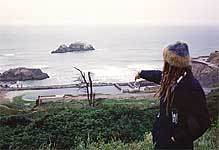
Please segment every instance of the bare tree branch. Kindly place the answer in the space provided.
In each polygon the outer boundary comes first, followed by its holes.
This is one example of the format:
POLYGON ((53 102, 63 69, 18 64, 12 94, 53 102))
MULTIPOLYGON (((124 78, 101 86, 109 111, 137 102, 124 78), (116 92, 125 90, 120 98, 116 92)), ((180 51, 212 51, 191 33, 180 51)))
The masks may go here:
POLYGON ((74 67, 75 69, 79 71, 86 85, 87 94, 87 98, 90 106, 91 104, 91 102, 89 94, 89 84, 86 79, 85 74, 86 73, 84 73, 79 69, 76 67, 74 67))
POLYGON ((91 76, 91 72, 88 72, 88 76, 90 85, 90 99, 92 104, 94 105, 93 96, 92 82, 91 76))

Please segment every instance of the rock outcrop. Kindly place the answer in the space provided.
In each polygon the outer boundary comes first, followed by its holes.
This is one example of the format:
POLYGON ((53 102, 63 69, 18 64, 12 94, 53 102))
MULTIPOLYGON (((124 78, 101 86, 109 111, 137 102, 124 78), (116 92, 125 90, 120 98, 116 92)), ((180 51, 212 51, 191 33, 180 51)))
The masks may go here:
POLYGON ((69 52, 84 51, 95 50, 93 46, 92 45, 80 42, 76 42, 74 43, 73 43, 68 46, 67 46, 64 44, 60 46, 59 47, 57 50, 50 52, 53 53, 64 53, 69 52))
POLYGON ((219 66, 219 51, 214 51, 216 52, 211 53, 207 60, 207 62, 214 64, 218 66, 219 66))
POLYGON ((200 83, 203 87, 219 87, 219 55, 218 51, 214 51, 216 52, 211 53, 209 57, 208 57, 205 62, 203 59, 197 59, 199 58, 193 59, 192 60, 192 71, 196 79, 198 79, 200 83))
POLYGON ((48 74, 44 73, 39 69, 28 68, 20 67, 21 68, 10 69, 10 70, 3 72, 5 73, 0 74, 0 81, 17 81, 34 80, 40 80, 44 79, 49 78, 48 74))

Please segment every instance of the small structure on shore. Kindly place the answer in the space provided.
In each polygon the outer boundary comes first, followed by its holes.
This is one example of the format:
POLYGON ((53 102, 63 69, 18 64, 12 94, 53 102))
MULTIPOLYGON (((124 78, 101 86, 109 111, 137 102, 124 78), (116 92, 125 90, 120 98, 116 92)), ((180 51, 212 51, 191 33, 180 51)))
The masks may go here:
POLYGON ((149 85, 145 86, 143 85, 141 86, 140 82, 137 86, 135 83, 129 82, 131 83, 127 83, 128 89, 125 85, 125 87, 120 85, 117 83, 114 84, 114 87, 118 89, 120 91, 122 92, 120 93, 138 93, 143 92, 148 93, 155 92, 157 89, 158 91, 159 85, 151 85, 151 86, 149 85))
POLYGON ((90 44, 89 44, 82 42, 74 42, 76 43, 72 43, 68 46, 65 45, 65 44, 58 46, 60 47, 56 50, 51 52, 52 53, 64 53, 69 52, 84 51, 95 50, 93 46, 90 44))

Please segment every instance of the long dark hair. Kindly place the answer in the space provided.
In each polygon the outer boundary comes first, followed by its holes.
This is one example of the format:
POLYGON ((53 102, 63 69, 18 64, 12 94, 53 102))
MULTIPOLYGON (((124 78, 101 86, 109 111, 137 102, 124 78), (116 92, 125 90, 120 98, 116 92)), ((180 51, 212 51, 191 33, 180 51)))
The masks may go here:
POLYGON ((166 113, 168 116, 169 110, 170 106, 171 107, 173 100, 173 98, 174 94, 171 94, 171 89, 172 85, 176 84, 179 77, 184 75, 185 72, 191 72, 191 66, 182 68, 181 67, 171 66, 169 63, 165 62, 164 61, 163 73, 162 78, 160 84, 161 85, 159 89, 155 95, 159 97, 159 98, 163 97, 164 98, 164 102, 166 102, 166 113))

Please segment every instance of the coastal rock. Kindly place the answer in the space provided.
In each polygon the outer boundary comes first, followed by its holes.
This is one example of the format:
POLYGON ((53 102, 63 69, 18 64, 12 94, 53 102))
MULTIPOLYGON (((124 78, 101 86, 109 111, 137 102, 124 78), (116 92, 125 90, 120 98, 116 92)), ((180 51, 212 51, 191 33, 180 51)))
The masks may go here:
POLYGON ((219 51, 214 51, 216 52, 211 53, 207 60, 207 62, 209 62, 213 64, 215 64, 219 66, 219 51))
POLYGON ((48 74, 44 73, 39 69, 28 68, 20 67, 21 68, 10 69, 10 70, 3 72, 5 73, 0 74, 0 81, 17 81, 34 80, 40 80, 44 79, 49 78, 48 74))
POLYGON ((192 66, 192 71, 196 79, 199 80, 200 84, 204 87, 209 87, 207 88, 215 87, 219 87, 219 60, 219 54, 216 50, 215 52, 210 54, 210 56, 205 60, 207 61, 203 61, 203 59, 193 59, 191 64, 192 66))
POLYGON ((52 52, 53 53, 64 53, 69 51, 71 49, 64 44, 62 46, 61 44, 57 50, 52 52))
POLYGON ((91 44, 87 44, 82 42, 76 42, 74 43, 73 43, 68 46, 67 46, 64 44, 60 46, 59 47, 57 50, 50 52, 53 53, 62 53, 71 52, 80 51, 84 51, 95 50, 93 46, 91 44))

